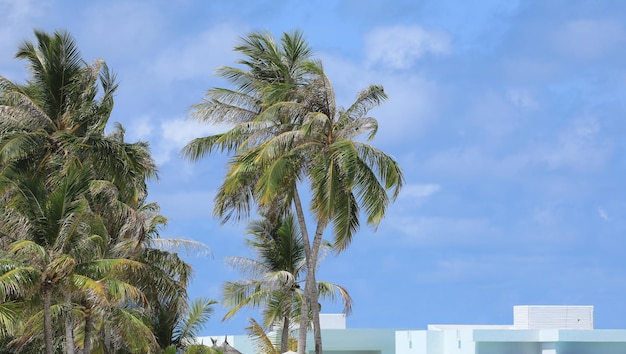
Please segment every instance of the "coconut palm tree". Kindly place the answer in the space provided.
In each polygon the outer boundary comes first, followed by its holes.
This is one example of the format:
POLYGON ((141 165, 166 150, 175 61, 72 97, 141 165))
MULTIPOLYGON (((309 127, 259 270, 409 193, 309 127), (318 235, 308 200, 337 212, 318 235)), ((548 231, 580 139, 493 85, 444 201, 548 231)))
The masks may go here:
MULTIPOLYGON (((298 89, 309 81, 312 52, 301 32, 284 33, 279 44, 269 33, 253 33, 243 38, 240 44, 233 49, 245 57, 237 63, 244 67, 223 67, 218 70, 218 75, 235 85, 235 89, 215 88, 208 90, 204 102, 194 106, 191 117, 205 123, 232 126, 226 133, 195 139, 187 144, 181 152, 186 159, 196 161, 217 150, 235 153, 257 145, 270 138, 298 127, 300 121, 282 111, 277 103, 297 99, 298 89), (259 115, 269 107, 273 107, 272 114, 259 115)), ((251 188, 245 185, 229 203, 222 203, 222 209, 216 212, 226 221, 232 216, 239 220, 243 215, 248 216, 253 201, 251 188)), ((290 200, 284 196, 277 195, 271 209, 290 210, 290 200)), ((250 173, 255 176, 255 172, 250 173)))
MULTIPOLYGON (((23 225, 19 230, 4 230, 4 234, 20 233, 8 247, 8 259, 3 259, 6 267, 0 279, 0 297, 4 298, 8 295, 19 296, 40 292, 43 300, 43 323, 46 352, 52 353, 52 316, 51 309, 56 291, 59 286, 73 282, 73 274, 77 261, 70 253, 79 250, 84 251, 89 249, 89 244, 82 241, 88 236, 88 226, 85 221, 89 210, 84 195, 88 190, 89 182, 88 176, 79 169, 71 169, 57 188, 47 192, 43 181, 37 179, 32 180, 22 176, 17 177, 5 174, 0 181, 0 190, 4 193, 6 205, 13 211, 12 215, 18 218, 23 225)), ((83 282, 80 286, 88 286, 88 282, 83 282)))
MULTIPOLYGON (((293 203, 306 245, 305 249, 308 269, 303 313, 308 313, 308 307, 317 299, 315 273, 324 230, 332 223, 334 232, 334 243, 339 251, 348 246, 359 225, 359 213, 362 208, 369 224, 376 226, 383 217, 388 204, 399 192, 403 179, 401 171, 393 158, 372 146, 356 139, 359 135, 369 133, 368 139, 373 139, 377 129, 377 121, 367 116, 368 111, 382 102, 386 97, 381 86, 371 86, 361 92, 354 103, 347 109, 336 108, 332 86, 324 74, 320 63, 307 59, 298 62, 299 82, 287 81, 272 59, 285 53, 270 46, 253 45, 251 50, 241 52, 249 58, 240 62, 248 67, 248 71, 229 70, 231 80, 237 85, 235 90, 210 90, 206 101, 196 107, 195 115, 210 123, 234 122, 235 126, 226 133, 194 140, 183 150, 183 154, 192 160, 201 158, 215 149, 236 153, 229 165, 229 171, 216 197, 215 213, 225 220, 247 216, 253 203, 267 208, 274 207, 279 200, 283 206, 293 203), (313 197, 310 205, 315 217, 314 237, 309 237, 298 182, 304 179, 308 179, 313 197)), ((316 353, 321 351, 318 306, 312 306, 316 353)), ((299 353, 304 351, 305 331, 301 330, 299 353)), ((301 328, 306 328, 307 316, 302 316, 301 328)))
MULTIPOLYGON (((146 179, 156 177, 156 168, 145 142, 129 144, 124 141, 124 130, 118 123, 108 135, 104 133, 113 105, 113 95, 117 87, 114 77, 102 59, 88 64, 81 57, 72 37, 66 32, 47 33, 35 30, 36 43, 26 41, 19 47, 16 57, 27 61, 31 76, 25 84, 16 84, 0 76, 0 179, 4 185, 0 198, 2 225, 0 232, 3 266, 0 277, 1 298, 8 301, 23 300, 30 288, 28 276, 45 276, 50 255, 58 256, 67 274, 56 284, 50 300, 51 314, 41 323, 29 323, 49 334, 48 324, 55 315, 65 318, 65 339, 66 351, 72 352, 74 342, 85 354, 94 346, 112 351, 125 350, 136 352, 139 348, 156 347, 156 338, 150 331, 159 302, 186 300, 186 285, 191 273, 190 267, 175 253, 162 249, 160 245, 169 241, 159 239, 157 229, 166 222, 158 213, 158 205, 147 202, 146 179), (67 186, 66 177, 74 174, 79 168, 81 178, 90 183, 75 196, 84 213, 47 215, 47 220, 67 218, 63 225, 72 236, 62 236, 51 231, 48 239, 33 235, 35 229, 50 225, 42 223, 37 212, 53 208, 45 202, 57 198, 58 191, 67 186), (30 191, 18 199, 16 190, 30 191), (64 296, 56 298, 62 287, 64 296), (46 258, 34 267, 31 263, 46 258), (47 252, 48 257, 34 257, 47 252), (36 254, 26 258, 28 252, 36 254)), ((177 240, 168 244, 190 244, 194 242, 177 240)), ((0 311, 10 315, 9 308, 5 306, 0 311)))
MULTIPOLYGON (((246 240, 247 244, 257 256, 256 260, 244 257, 231 257, 227 259, 230 265, 251 276, 247 279, 224 283, 224 304, 232 309, 224 316, 224 320, 230 318, 244 307, 263 307, 264 328, 272 328, 281 325, 281 352, 287 352, 292 321, 298 321, 300 317, 300 310, 303 298, 300 285, 307 271, 304 252, 305 246, 297 222, 290 212, 277 218, 266 218, 262 220, 251 222, 247 233, 253 238, 246 240)), ((349 314, 351 310, 351 299, 346 289, 338 285, 326 282, 318 282, 319 297, 334 300, 340 296, 344 303, 344 312, 349 314)), ((331 245, 326 245, 325 249, 329 249, 331 245)))
POLYGON ((36 43, 25 41, 18 49, 16 58, 25 60, 31 76, 25 84, 14 83, 0 76, 0 172, 8 168, 44 178, 63 170, 74 157, 90 168, 98 178, 112 181, 127 199, 134 197, 137 201, 145 192, 145 188, 141 188, 146 178, 156 177, 156 168, 145 143, 130 144, 123 142, 123 130, 120 125, 109 135, 104 134, 113 106, 113 96, 116 89, 115 76, 111 73, 103 60, 96 60, 90 65, 83 60, 72 36, 66 32, 55 32, 51 34, 35 30, 36 43))

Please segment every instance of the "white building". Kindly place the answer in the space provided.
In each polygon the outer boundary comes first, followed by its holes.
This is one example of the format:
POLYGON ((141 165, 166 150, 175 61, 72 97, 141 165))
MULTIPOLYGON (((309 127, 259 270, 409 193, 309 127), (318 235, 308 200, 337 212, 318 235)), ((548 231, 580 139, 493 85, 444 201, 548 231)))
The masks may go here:
MULTIPOLYGON (((513 324, 505 325, 431 325, 425 330, 371 329, 347 329, 345 315, 322 315, 322 334, 325 354, 626 354, 626 330, 594 330, 593 306, 515 306, 513 313, 513 324)), ((228 336, 228 342, 244 354, 256 354, 253 344, 247 336, 228 336)), ((307 343, 308 352, 313 353, 313 342, 310 336, 307 343)), ((198 338, 205 343, 211 343, 209 337, 198 338)), ((224 336, 215 336, 219 341, 223 341, 224 336)))

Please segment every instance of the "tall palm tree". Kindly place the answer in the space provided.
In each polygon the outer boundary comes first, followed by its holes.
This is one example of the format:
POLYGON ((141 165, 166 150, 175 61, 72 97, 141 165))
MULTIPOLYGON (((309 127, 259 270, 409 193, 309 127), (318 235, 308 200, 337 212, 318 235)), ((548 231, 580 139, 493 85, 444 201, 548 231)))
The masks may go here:
MULTIPOLYGON (((0 76, 0 178, 9 186, 9 182, 20 183, 20 187, 33 187, 31 193, 18 198, 8 192, 17 188, 3 188, 2 200, 4 233, 0 233, 0 241, 7 263, 2 276, 5 295, 0 297, 18 298, 28 292, 28 277, 13 278, 19 271, 47 277, 47 265, 60 266, 67 273, 55 287, 66 289, 62 307, 52 304, 52 298, 44 297, 45 308, 62 309, 66 320, 66 348, 71 353, 73 329, 80 329, 83 352, 89 352, 97 320, 104 325, 114 315, 117 331, 149 332, 149 325, 139 300, 144 289, 159 287, 151 283, 171 283, 168 288, 186 296, 185 281, 155 278, 164 274, 152 272, 153 277, 128 271, 150 264, 153 270, 160 266, 147 262, 167 259, 167 252, 157 259, 146 256, 153 248, 146 241, 150 232, 140 209, 146 207, 146 179, 156 177, 156 169, 146 143, 125 143, 123 127, 116 125, 111 133, 104 134, 113 105, 113 95, 117 87, 114 77, 102 59, 88 64, 81 57, 72 37, 66 32, 47 33, 35 30, 36 43, 26 41, 19 47, 16 57, 27 61, 31 76, 25 84, 16 84, 0 76), (54 200, 67 183, 66 178, 74 173, 78 165, 82 179, 90 183, 76 195, 76 203, 84 210, 79 214, 54 213, 51 206, 41 201, 54 200), (68 217, 63 226, 69 236, 54 232, 54 228, 41 220, 52 222, 68 217), (33 231, 50 226, 49 238, 33 235, 33 231), (37 206, 52 213, 44 219, 37 219, 37 206), (82 255, 77 244, 92 245, 82 255), (42 260, 34 268, 27 265, 42 260), (80 317, 89 322, 81 325, 80 317)), ((51 317, 44 310, 44 324, 47 352, 51 346, 49 342, 51 317)), ((186 280, 190 269, 177 259, 184 272, 186 280)), ((150 336, 128 336, 128 340, 154 337, 150 336)))
MULTIPOLYGON (((334 245, 339 252, 347 247, 359 226, 359 213, 363 211, 369 224, 376 226, 383 217, 389 202, 397 196, 403 181, 402 173, 396 161, 390 156, 370 145, 354 138, 367 132, 371 141, 377 130, 377 121, 365 114, 387 97, 380 86, 371 86, 361 92, 354 103, 346 110, 335 108, 332 87, 320 68, 317 79, 302 89, 303 101, 279 103, 281 109, 291 111, 294 116, 304 116, 299 129, 284 132, 256 146, 241 152, 231 162, 229 171, 216 199, 216 208, 218 215, 223 216, 229 212, 245 210, 250 200, 255 200, 262 206, 271 205, 277 196, 289 196, 293 202, 306 244, 307 280, 305 287, 305 296, 308 301, 303 303, 303 314, 307 312, 310 305, 313 316, 316 352, 321 352, 321 332, 319 326, 319 309, 314 304, 317 294, 315 271, 317 267, 317 256, 322 243, 323 231, 332 223, 334 234, 334 245), (315 216, 316 224, 312 239, 308 235, 303 205, 299 193, 298 180, 306 178, 310 186, 312 197, 310 206, 315 216), (242 190, 250 192, 253 198, 241 199, 242 190)), ((301 330, 300 342, 307 338, 301 330)), ((301 320, 301 329, 307 320, 304 316, 301 320)), ((300 343, 299 353, 304 351, 304 344, 300 343)))
MULTIPOLYGON (((253 33, 245 37, 234 49, 245 57, 237 63, 244 67, 223 67, 218 70, 218 75, 235 85, 235 89, 215 88, 208 90, 203 102, 194 106, 191 117, 205 123, 232 126, 226 133, 191 140, 180 153, 187 159, 197 161, 209 154, 218 151, 236 153, 259 144, 286 131, 297 129, 300 123, 297 119, 281 111, 279 103, 296 99, 300 88, 309 82, 312 52, 300 31, 290 33, 284 33, 279 43, 268 33, 253 33), (271 106, 273 114, 260 115, 271 106)), ((228 203, 224 202, 220 210, 215 211, 226 221, 232 216, 239 220, 243 216, 248 216, 253 201, 251 187, 245 186, 228 203)), ((290 209, 290 200, 284 196, 276 195, 273 205, 265 210, 290 209)), ((252 171, 252 175, 258 176, 252 171)))
MULTIPOLYGON (((217 149, 236 153, 229 165, 229 171, 216 197, 215 213, 225 221, 232 217, 247 216, 254 202, 264 208, 273 208, 279 200, 282 205, 293 204, 303 234, 308 269, 302 313, 306 314, 311 306, 315 334, 316 354, 322 350, 318 307, 312 305, 317 299, 315 271, 323 234, 328 225, 333 224, 335 246, 340 251, 347 247, 359 226, 359 214, 362 208, 369 224, 376 226, 383 217, 389 202, 397 196, 403 181, 401 170, 393 158, 372 146, 356 139, 359 135, 369 133, 368 139, 373 139, 377 129, 377 121, 367 116, 368 111, 382 102, 386 97, 381 86, 370 86, 361 92, 354 103, 346 110, 336 107, 331 83, 324 74, 320 63, 310 60, 310 55, 297 62, 298 81, 288 81, 274 58, 289 58, 285 51, 277 50, 273 46, 251 45, 251 50, 240 51, 249 58, 241 62, 248 70, 228 70, 220 72, 237 86, 235 90, 215 89, 208 92, 208 99, 196 107, 195 117, 210 123, 236 123, 227 133, 194 140, 182 151, 188 159, 197 160, 217 149), (315 223, 313 237, 309 237, 303 206, 299 191, 305 178, 308 182, 313 196, 310 204, 315 223)), ((307 316, 302 316, 299 353, 304 353, 307 316)), ((293 48, 308 48, 304 43, 293 48)))
POLYGON ((83 60, 72 36, 66 32, 55 32, 51 34, 35 30, 36 43, 25 41, 18 49, 16 58, 25 60, 31 75, 26 84, 13 83, 0 75, 0 172, 9 167, 26 173, 44 178, 63 170, 72 157, 77 159, 94 171, 97 178, 109 180, 117 186, 123 195, 137 199, 146 191, 141 185, 145 179, 157 176, 154 161, 150 158, 146 143, 130 144, 123 142, 123 129, 119 126, 109 135, 104 134, 113 106, 113 96, 116 89, 115 76, 111 73, 103 60, 96 60, 90 65, 83 60))
POLYGON ((70 282, 77 262, 70 252, 79 249, 84 251, 90 248, 82 241, 87 235, 88 226, 85 222, 89 209, 83 194, 88 191, 89 180, 80 170, 72 169, 60 185, 48 193, 42 180, 30 180, 22 176, 15 178, 5 175, 0 182, 0 190, 5 196, 7 205, 17 213, 11 214, 23 223, 23 229, 13 230, 2 230, 7 234, 14 232, 24 233, 8 246, 9 258, 4 260, 6 267, 0 278, 0 297, 4 298, 8 294, 19 296, 40 292, 43 300, 43 319, 44 337, 47 353, 52 353, 52 315, 51 310, 56 290, 62 284, 70 282))
MULTIPOLYGON (((232 318, 242 307, 263 307, 263 325, 267 328, 273 328, 281 324, 281 353, 288 350, 289 336, 292 320, 298 321, 300 317, 300 310, 303 298, 300 285, 307 271, 305 259, 305 246, 297 222, 290 212, 276 219, 268 218, 251 223, 247 233, 253 238, 246 240, 248 245, 257 255, 256 259, 241 257, 228 257, 230 265, 251 276, 247 279, 224 283, 224 304, 233 308, 225 315, 224 319, 232 318)), ((338 285, 326 282, 318 282, 319 297, 334 300, 340 296, 344 303, 344 312, 349 314, 351 310, 351 299, 346 289, 338 285)))

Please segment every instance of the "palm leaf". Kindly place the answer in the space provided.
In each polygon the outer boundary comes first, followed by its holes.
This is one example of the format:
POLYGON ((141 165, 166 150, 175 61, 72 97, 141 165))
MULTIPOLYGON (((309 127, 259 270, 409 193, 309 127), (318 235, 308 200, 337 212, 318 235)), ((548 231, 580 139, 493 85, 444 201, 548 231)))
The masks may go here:
POLYGON ((174 343, 183 346, 187 345, 193 342, 194 338, 198 336, 200 330, 206 325, 214 311, 213 305, 217 303, 217 301, 204 298, 199 298, 192 302, 183 316, 181 321, 174 331, 174 343))

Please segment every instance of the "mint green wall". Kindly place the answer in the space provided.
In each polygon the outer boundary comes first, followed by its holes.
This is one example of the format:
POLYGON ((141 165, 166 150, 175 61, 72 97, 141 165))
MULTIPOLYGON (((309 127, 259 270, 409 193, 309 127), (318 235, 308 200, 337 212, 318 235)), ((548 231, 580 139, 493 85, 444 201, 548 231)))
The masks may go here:
MULTIPOLYGON (((626 330, 507 330, 471 329, 421 330, 367 329, 330 329, 322 331, 325 354, 549 354, 626 354, 626 330)), ((252 341, 246 336, 228 336, 229 343, 244 354, 257 354, 252 341)), ((312 353, 314 346, 311 334, 307 342, 307 350, 312 353)), ((218 344, 222 343, 224 336, 217 336, 218 344)), ((208 344, 211 341, 205 338, 204 342, 208 344)))

